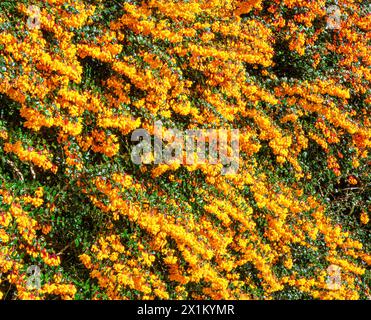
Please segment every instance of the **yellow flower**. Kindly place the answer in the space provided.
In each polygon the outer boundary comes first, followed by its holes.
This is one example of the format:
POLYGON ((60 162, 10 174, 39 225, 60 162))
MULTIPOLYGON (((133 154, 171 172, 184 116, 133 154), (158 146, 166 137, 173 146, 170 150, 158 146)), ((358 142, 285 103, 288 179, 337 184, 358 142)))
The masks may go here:
POLYGON ((365 225, 368 224, 369 220, 369 217, 367 213, 363 211, 361 214, 360 219, 361 223, 365 225))

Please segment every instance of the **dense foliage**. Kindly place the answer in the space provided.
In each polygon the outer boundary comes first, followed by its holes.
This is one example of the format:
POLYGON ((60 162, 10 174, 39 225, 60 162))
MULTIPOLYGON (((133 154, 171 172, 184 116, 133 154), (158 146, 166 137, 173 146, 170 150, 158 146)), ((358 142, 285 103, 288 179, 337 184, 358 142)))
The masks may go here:
POLYGON ((335 2, 341 13, 335 26, 328 11, 333 2, 322 0, 245 0, 109 0, 1 0, 0 8, 0 298, 10 299, 366 299, 370 294, 370 158, 371 134, 370 111, 370 7, 367 1, 341 0, 335 2), (166 128, 219 128, 240 130, 240 162, 238 174, 221 175, 221 164, 133 164, 130 155, 134 145, 130 138, 134 129, 144 128, 152 133, 155 120, 161 120, 166 128), (334 287, 329 286, 328 266, 339 267, 341 283, 334 287), (30 286, 30 266, 38 266, 41 272, 40 287, 30 286))

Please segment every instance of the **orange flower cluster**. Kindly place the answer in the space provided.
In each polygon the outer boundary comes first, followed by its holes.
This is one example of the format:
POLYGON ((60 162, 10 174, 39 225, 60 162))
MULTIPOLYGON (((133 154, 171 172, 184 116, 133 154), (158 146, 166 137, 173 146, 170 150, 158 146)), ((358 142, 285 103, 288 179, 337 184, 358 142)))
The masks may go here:
MULTIPOLYGON (((31 210, 25 210, 30 206, 36 208, 40 208, 43 204, 44 191, 42 187, 36 189, 33 196, 28 194, 21 196, 14 196, 5 188, 0 188, 0 197, 1 201, 0 214, 0 272, 1 276, 0 283, 8 283, 16 288, 16 294, 13 298, 22 299, 44 299, 49 295, 56 295, 66 299, 72 298, 76 292, 76 288, 72 284, 68 284, 59 276, 42 285, 40 290, 36 290, 28 285, 30 274, 27 273, 27 264, 24 263, 25 257, 38 260, 35 264, 36 266, 59 267, 61 258, 45 249, 45 241, 38 234, 38 230, 42 230, 44 234, 48 233, 45 227, 40 224, 33 215, 31 210), (3 206, 7 206, 9 208, 5 211, 3 206), (18 258, 21 254, 24 258, 18 258)), ((3 297, 5 293, 0 291, 0 296, 3 297)))
MULTIPOLYGON (((80 290, 81 276, 91 289, 89 299, 269 299, 289 297, 323 299, 363 299, 370 293, 367 271, 371 263, 370 246, 366 243, 369 219, 370 149, 371 145, 370 96, 369 18, 364 1, 343 0, 338 3, 343 13, 338 30, 327 27, 326 1, 292 0, 275 1, 229 0, 168 0, 130 1, 42 0, 33 2, 40 8, 37 27, 30 27, 27 21, 31 12, 25 4, 13 4, 17 23, 0 13, 0 161, 8 166, 0 169, 0 271, 0 299, 7 285, 15 288, 15 299, 42 299, 57 295, 64 299, 81 298, 86 290, 80 290), (221 175, 222 164, 189 164, 180 162, 135 165, 130 160, 130 134, 140 127, 155 135, 154 122, 161 119, 165 129, 239 129, 240 166, 236 174, 221 175), (35 291, 27 287, 27 261, 43 266, 48 273, 48 281, 35 291), (334 287, 328 284, 327 265, 336 265, 341 274, 341 283, 334 287), (60 262, 70 263, 72 257, 79 257, 82 265, 61 272, 60 262), (73 274, 79 267, 89 270, 80 274, 73 274)), ((210 141, 206 141, 205 148, 209 153, 210 141)))
POLYGON ((48 159, 52 156, 48 152, 44 151, 40 152, 35 151, 31 146, 27 149, 23 148, 21 141, 18 141, 14 144, 5 143, 4 147, 4 151, 8 153, 13 153, 17 155, 21 161, 26 161, 31 162, 41 168, 45 170, 51 170, 55 174, 59 168, 48 159))

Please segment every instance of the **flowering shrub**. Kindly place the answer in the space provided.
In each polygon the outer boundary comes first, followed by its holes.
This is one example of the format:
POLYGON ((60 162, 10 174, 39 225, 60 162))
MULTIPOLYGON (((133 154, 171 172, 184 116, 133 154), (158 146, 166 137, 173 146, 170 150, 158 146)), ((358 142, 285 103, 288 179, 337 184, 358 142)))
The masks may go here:
POLYGON ((366 299, 370 294, 370 157, 368 153, 371 145, 370 101, 370 8, 367 1, 338 0, 338 10, 328 13, 332 1, 282 0, 267 1, 209 0, 126 0, 122 1, 80 0, 4 0, 0 5, 0 297, 7 299, 366 299), (154 123, 160 119, 168 129, 239 129, 240 166, 237 173, 221 175, 221 164, 153 163, 134 164, 131 160, 131 133, 140 127, 154 134, 154 123), (39 274, 30 272, 32 265, 39 268, 39 274), (336 285, 332 284, 332 272, 337 273, 336 285))

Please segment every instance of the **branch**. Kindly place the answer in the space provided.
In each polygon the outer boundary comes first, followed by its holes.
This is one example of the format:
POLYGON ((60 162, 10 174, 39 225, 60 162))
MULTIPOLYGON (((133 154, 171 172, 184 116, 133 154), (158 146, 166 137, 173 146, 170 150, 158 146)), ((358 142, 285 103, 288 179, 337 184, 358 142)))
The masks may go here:
POLYGON ((30 164, 30 169, 32 176, 34 180, 36 179, 36 175, 33 164, 30 164))
POLYGON ((23 175, 16 166, 11 160, 7 159, 6 161, 8 165, 9 164, 10 165, 18 177, 21 181, 24 181, 24 179, 23 175))

